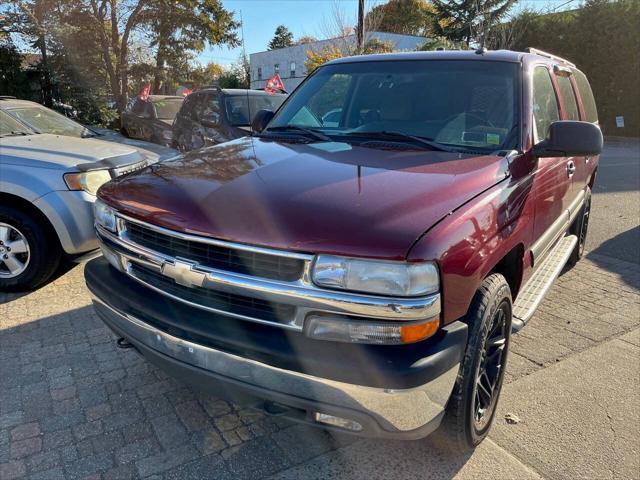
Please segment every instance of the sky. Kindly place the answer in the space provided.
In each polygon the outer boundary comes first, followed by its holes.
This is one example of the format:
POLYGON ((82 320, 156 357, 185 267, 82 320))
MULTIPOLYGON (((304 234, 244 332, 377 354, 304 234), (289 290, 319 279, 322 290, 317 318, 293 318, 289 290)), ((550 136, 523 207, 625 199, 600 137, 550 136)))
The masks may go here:
MULTIPOLYGON (((318 38, 326 38, 328 32, 326 26, 330 25, 336 5, 349 24, 356 24, 358 0, 222 0, 225 8, 234 12, 238 21, 242 16, 246 53, 250 54, 266 50, 277 26, 283 23, 294 35, 294 39, 308 35, 318 38)), ((196 58, 202 65, 211 62, 227 65, 237 62, 242 53, 242 47, 231 49, 223 47, 208 48, 196 58)), ((581 0, 520 0, 514 9, 515 13, 527 7, 537 10, 576 8, 581 0)), ((367 9, 384 2, 383 0, 366 0, 367 9)))

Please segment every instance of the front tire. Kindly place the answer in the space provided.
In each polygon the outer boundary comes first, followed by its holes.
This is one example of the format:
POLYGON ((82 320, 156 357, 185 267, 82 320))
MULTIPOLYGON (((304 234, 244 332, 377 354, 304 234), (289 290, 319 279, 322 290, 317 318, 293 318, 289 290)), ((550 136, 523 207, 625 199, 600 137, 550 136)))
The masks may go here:
POLYGON ((591 189, 587 187, 585 195, 585 200, 579 215, 575 220, 570 230, 570 233, 577 236, 578 241, 567 263, 569 267, 575 266, 580 259, 584 256, 587 234, 588 234, 589 220, 591 208, 591 189))
POLYGON ((465 320, 469 327, 469 336, 465 354, 452 395, 449 401, 443 422, 436 435, 447 449, 460 452, 474 449, 487 436, 493 421, 504 377, 512 323, 512 300, 509 286, 502 274, 491 274, 485 279, 475 295, 465 320))
POLYGON ((0 291, 12 291, 33 289, 41 285, 51 277, 59 265, 62 255, 58 240, 30 215, 20 210, 9 207, 0 207, 0 291))

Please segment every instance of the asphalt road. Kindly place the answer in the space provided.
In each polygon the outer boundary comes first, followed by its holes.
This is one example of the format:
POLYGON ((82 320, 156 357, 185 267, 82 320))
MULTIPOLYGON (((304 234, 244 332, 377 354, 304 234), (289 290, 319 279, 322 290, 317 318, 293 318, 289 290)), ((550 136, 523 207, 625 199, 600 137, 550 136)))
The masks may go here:
POLYGON ((632 262, 640 262, 640 141, 635 140, 607 138, 605 142, 605 152, 601 157, 596 181, 593 191, 592 215, 587 246, 587 250, 597 253, 632 262))

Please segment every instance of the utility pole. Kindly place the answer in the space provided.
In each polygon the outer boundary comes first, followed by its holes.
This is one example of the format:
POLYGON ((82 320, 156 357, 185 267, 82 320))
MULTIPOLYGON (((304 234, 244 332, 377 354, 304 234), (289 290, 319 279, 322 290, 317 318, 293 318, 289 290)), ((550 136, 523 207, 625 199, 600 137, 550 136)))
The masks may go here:
POLYGON ((358 20, 356 33, 357 41, 357 47, 359 53, 363 53, 364 49, 364 44, 365 30, 364 26, 365 12, 365 0, 359 0, 358 11, 358 20))

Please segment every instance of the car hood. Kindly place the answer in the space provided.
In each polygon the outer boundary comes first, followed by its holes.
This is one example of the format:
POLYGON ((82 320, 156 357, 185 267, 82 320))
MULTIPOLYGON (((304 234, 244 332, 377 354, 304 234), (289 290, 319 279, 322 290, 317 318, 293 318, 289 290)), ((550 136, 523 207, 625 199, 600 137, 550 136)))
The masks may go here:
POLYGON ((127 145, 134 147, 151 163, 154 163, 172 158, 179 154, 177 150, 157 144, 153 143, 126 137, 116 131, 103 128, 90 127, 90 129, 99 135, 97 139, 104 141, 127 145))
POLYGON ((453 210, 506 177, 508 166, 506 158, 431 151, 403 151, 361 147, 335 142, 304 144, 285 144, 263 139, 246 137, 228 143, 192 152, 175 160, 154 165, 139 173, 108 183, 100 189, 99 196, 119 211, 144 221, 178 231, 244 243, 305 252, 326 253, 394 259, 402 259, 419 236, 453 210))
POLYGON ((102 168, 112 168, 135 164, 145 159, 136 148, 95 139, 81 138, 49 134, 34 134, 36 135, 6 137, 2 139, 0 150, 2 161, 10 164, 34 167, 70 170, 82 170, 102 168))

